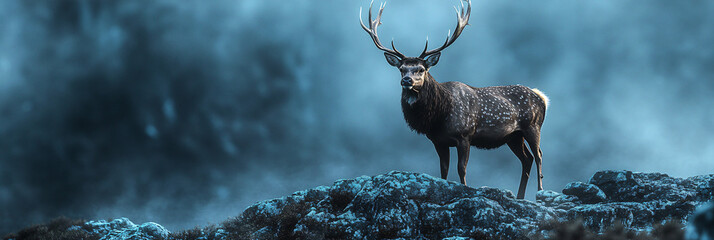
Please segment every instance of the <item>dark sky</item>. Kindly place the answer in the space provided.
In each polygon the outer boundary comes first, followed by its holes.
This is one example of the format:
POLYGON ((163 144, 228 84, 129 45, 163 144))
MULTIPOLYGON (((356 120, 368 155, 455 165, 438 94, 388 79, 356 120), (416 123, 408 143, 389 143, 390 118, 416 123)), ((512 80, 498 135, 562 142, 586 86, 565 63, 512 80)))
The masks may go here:
MULTIPOLYGON (((429 140, 408 130, 400 109, 399 73, 385 59, 358 25, 359 7, 367 7, 370 1, 137 1, 9 1, 0 2, 0 234, 60 216, 86 219, 128 217, 137 222, 155 221, 175 230, 221 222, 240 213, 252 203, 347 178, 385 173, 391 170, 416 171, 438 176, 438 159, 429 140)), ((710 1, 559 1, 551 0, 532 2, 474 0, 470 24, 431 71, 438 81, 461 81, 476 87, 519 84, 542 89, 551 99, 542 134, 544 188, 559 191, 568 181, 586 181, 597 170, 611 169, 663 172, 680 177, 710 173, 714 170, 714 141, 712 137, 714 80, 714 3, 710 1)), ((438 44, 457 21, 452 7, 459 1, 393 1, 387 4, 379 34, 385 43, 393 38, 401 52, 413 56, 419 54, 427 36, 438 44)), ((471 186, 491 186, 517 190, 521 164, 506 147, 494 151, 472 150, 467 180, 471 186)), ((456 180, 455 153, 452 149, 451 180, 456 180)), ((532 201, 536 188, 532 178, 526 194, 532 201)))

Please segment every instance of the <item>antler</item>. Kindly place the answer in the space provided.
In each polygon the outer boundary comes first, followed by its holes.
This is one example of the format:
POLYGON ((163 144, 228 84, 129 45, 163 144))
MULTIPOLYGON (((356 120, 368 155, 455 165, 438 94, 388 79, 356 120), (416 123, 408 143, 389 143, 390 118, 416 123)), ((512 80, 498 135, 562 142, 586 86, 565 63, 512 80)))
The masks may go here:
POLYGON ((471 8, 471 4, 470 0, 462 0, 467 2, 467 8, 465 12, 463 2, 461 4, 461 10, 460 12, 454 7, 457 12, 457 25, 453 35, 450 35, 450 30, 447 36, 446 40, 443 46, 433 50, 427 51, 428 45, 428 37, 427 40, 426 45, 424 49, 419 58, 423 58, 430 55, 441 51, 451 45, 460 35, 465 27, 465 26, 469 25, 468 22, 470 16, 471 8))
POLYGON ((370 36, 374 42, 377 48, 388 53, 395 55, 401 59, 405 58, 405 55, 396 50, 394 46, 394 41, 391 42, 392 48, 393 49, 389 49, 383 46, 380 41, 377 34, 377 28, 381 23, 381 16, 384 8, 386 4, 382 3, 379 10, 378 15, 375 20, 372 20, 372 11, 371 13, 372 6, 372 2, 369 9, 369 21, 370 27, 368 28, 363 24, 361 15, 362 11, 362 8, 360 8, 360 23, 362 27, 370 36))

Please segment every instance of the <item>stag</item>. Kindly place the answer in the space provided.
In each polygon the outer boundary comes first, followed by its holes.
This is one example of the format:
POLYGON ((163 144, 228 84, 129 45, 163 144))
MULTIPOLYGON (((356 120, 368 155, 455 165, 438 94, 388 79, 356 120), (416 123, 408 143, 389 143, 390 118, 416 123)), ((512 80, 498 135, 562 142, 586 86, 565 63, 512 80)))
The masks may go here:
POLYGON ((377 17, 372 21, 372 4, 369 10, 369 28, 362 21, 360 8, 360 25, 367 32, 378 49, 383 51, 387 61, 390 65, 398 68, 401 73, 401 104, 404 117, 409 127, 416 132, 424 135, 433 143, 440 160, 441 178, 447 179, 449 164, 449 147, 456 147, 458 155, 458 171, 460 182, 466 184, 465 178, 471 145, 481 149, 493 149, 507 144, 522 163, 522 173, 517 198, 524 198, 527 182, 534 159, 538 175, 538 190, 542 190, 542 153, 540 147, 540 134, 549 100, 541 91, 518 85, 486 87, 481 88, 473 87, 460 82, 437 82, 429 72, 430 68, 437 64, 442 51, 454 43, 468 24, 471 10, 471 2, 468 0, 466 9, 462 2, 460 12, 457 8, 457 25, 453 33, 449 33, 444 44, 436 49, 428 50, 428 39, 425 47, 419 57, 407 57, 396 49, 392 40, 391 49, 381 44, 377 31, 385 4, 381 4, 377 17))

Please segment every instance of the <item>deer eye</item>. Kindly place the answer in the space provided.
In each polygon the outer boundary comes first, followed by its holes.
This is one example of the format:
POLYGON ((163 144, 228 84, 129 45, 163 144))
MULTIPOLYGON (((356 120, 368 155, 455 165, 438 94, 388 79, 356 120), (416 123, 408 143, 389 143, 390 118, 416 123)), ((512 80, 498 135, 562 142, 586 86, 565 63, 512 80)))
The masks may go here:
POLYGON ((420 69, 416 72, 421 73, 425 72, 424 71, 424 69, 420 69))
POLYGON ((405 73, 408 71, 405 69, 399 69, 401 73, 405 73))

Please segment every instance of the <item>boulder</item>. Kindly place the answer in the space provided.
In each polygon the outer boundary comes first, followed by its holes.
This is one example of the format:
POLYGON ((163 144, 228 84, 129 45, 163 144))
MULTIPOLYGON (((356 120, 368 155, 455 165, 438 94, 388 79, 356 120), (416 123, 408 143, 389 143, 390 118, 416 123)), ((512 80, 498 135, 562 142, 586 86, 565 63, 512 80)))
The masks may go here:
POLYGON ((577 199, 583 203, 590 204, 604 202, 607 198, 604 192, 600 188, 595 185, 581 182, 573 182, 566 185, 566 187, 561 191, 565 194, 577 197, 577 199))
POLYGON ((169 231, 162 226, 156 223, 150 222, 139 225, 135 224, 126 218, 120 218, 111 221, 101 220, 89 221, 85 223, 88 227, 92 229, 92 233, 95 233, 105 237, 102 239, 125 240, 147 240, 166 239, 169 235, 169 231))

